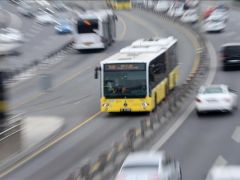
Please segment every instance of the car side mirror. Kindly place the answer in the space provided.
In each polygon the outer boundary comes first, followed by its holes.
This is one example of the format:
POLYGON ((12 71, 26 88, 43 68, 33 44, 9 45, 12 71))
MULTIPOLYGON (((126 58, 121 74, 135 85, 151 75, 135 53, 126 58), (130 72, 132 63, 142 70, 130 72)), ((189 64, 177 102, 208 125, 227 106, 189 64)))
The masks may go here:
POLYGON ((98 71, 102 70, 101 69, 100 67, 96 67, 95 70, 94 78, 97 79, 98 79, 98 71))
POLYGON ((233 89, 229 89, 230 92, 237 93, 238 91, 233 89))

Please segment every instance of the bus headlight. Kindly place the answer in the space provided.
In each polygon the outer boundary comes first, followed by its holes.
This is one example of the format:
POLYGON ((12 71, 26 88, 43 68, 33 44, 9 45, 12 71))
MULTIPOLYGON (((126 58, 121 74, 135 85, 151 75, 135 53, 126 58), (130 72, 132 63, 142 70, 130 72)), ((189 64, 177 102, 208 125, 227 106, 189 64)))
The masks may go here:
POLYGON ((145 109, 148 105, 148 103, 144 102, 142 104, 143 109, 144 107, 145 109))
POLYGON ((110 105, 107 103, 103 103, 102 106, 106 108, 110 105))

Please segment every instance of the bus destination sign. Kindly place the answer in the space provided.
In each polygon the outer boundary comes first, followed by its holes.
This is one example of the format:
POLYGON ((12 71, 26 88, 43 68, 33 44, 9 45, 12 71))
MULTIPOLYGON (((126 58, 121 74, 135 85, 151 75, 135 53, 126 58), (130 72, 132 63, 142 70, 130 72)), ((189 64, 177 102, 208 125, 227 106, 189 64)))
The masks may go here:
POLYGON ((145 70, 145 64, 141 63, 125 63, 123 64, 117 63, 115 64, 105 64, 104 67, 105 71, 118 71, 133 70, 145 70))

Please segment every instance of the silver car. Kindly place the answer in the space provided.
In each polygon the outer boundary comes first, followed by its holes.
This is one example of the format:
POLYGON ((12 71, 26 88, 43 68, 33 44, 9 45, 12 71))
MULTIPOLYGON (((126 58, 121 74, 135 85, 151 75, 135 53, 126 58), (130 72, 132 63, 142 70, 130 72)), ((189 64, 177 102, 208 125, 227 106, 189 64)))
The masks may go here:
POLYGON ((182 179, 182 175, 181 170, 179 163, 175 160, 174 160, 163 151, 155 152, 149 152, 144 151, 140 152, 137 152, 129 154, 126 159, 125 159, 121 168, 119 172, 116 177, 116 180, 150 180, 154 179, 158 180, 180 180, 182 179))

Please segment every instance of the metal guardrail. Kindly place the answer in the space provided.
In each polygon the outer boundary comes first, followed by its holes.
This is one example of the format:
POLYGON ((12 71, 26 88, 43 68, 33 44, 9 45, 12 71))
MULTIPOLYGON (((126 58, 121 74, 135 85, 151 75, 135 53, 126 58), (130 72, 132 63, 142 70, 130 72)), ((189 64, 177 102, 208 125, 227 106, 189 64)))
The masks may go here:
POLYGON ((40 59, 33 60, 32 63, 29 64, 19 69, 17 69, 13 71, 9 71, 4 74, 6 74, 5 76, 5 80, 8 81, 21 74, 22 73, 26 72, 26 71, 31 69, 36 66, 41 64, 42 63, 47 59, 53 58, 55 56, 62 51, 63 51, 68 48, 72 46, 73 43, 73 39, 70 40, 70 41, 66 43, 62 46, 59 48, 54 50, 47 55, 40 59))
MULTIPOLYGON (((156 110, 151 113, 148 119, 141 120, 139 128, 132 128, 127 131, 124 138, 122 142, 118 142, 114 143, 111 149, 107 151, 100 154, 97 159, 93 162, 89 162, 84 165, 72 173, 67 177, 67 180, 92 180, 98 179, 100 180, 105 179, 119 168, 122 162, 129 152, 135 151, 137 149, 148 139, 167 121, 171 120, 174 115, 181 109, 181 106, 186 98, 193 97, 195 94, 199 86, 203 81, 206 77, 208 70, 208 65, 209 61, 207 55, 207 49, 205 45, 205 41, 203 36, 198 30, 187 24, 182 23, 177 19, 173 19, 164 14, 156 14, 160 16, 170 22, 176 23, 178 25, 188 30, 197 40, 201 47, 201 51, 197 52, 197 56, 199 56, 199 60, 194 62, 192 70, 183 84, 178 86, 175 90, 171 92, 163 102, 158 106, 156 110)), ((146 10, 142 7, 134 7, 139 8, 146 10)))

